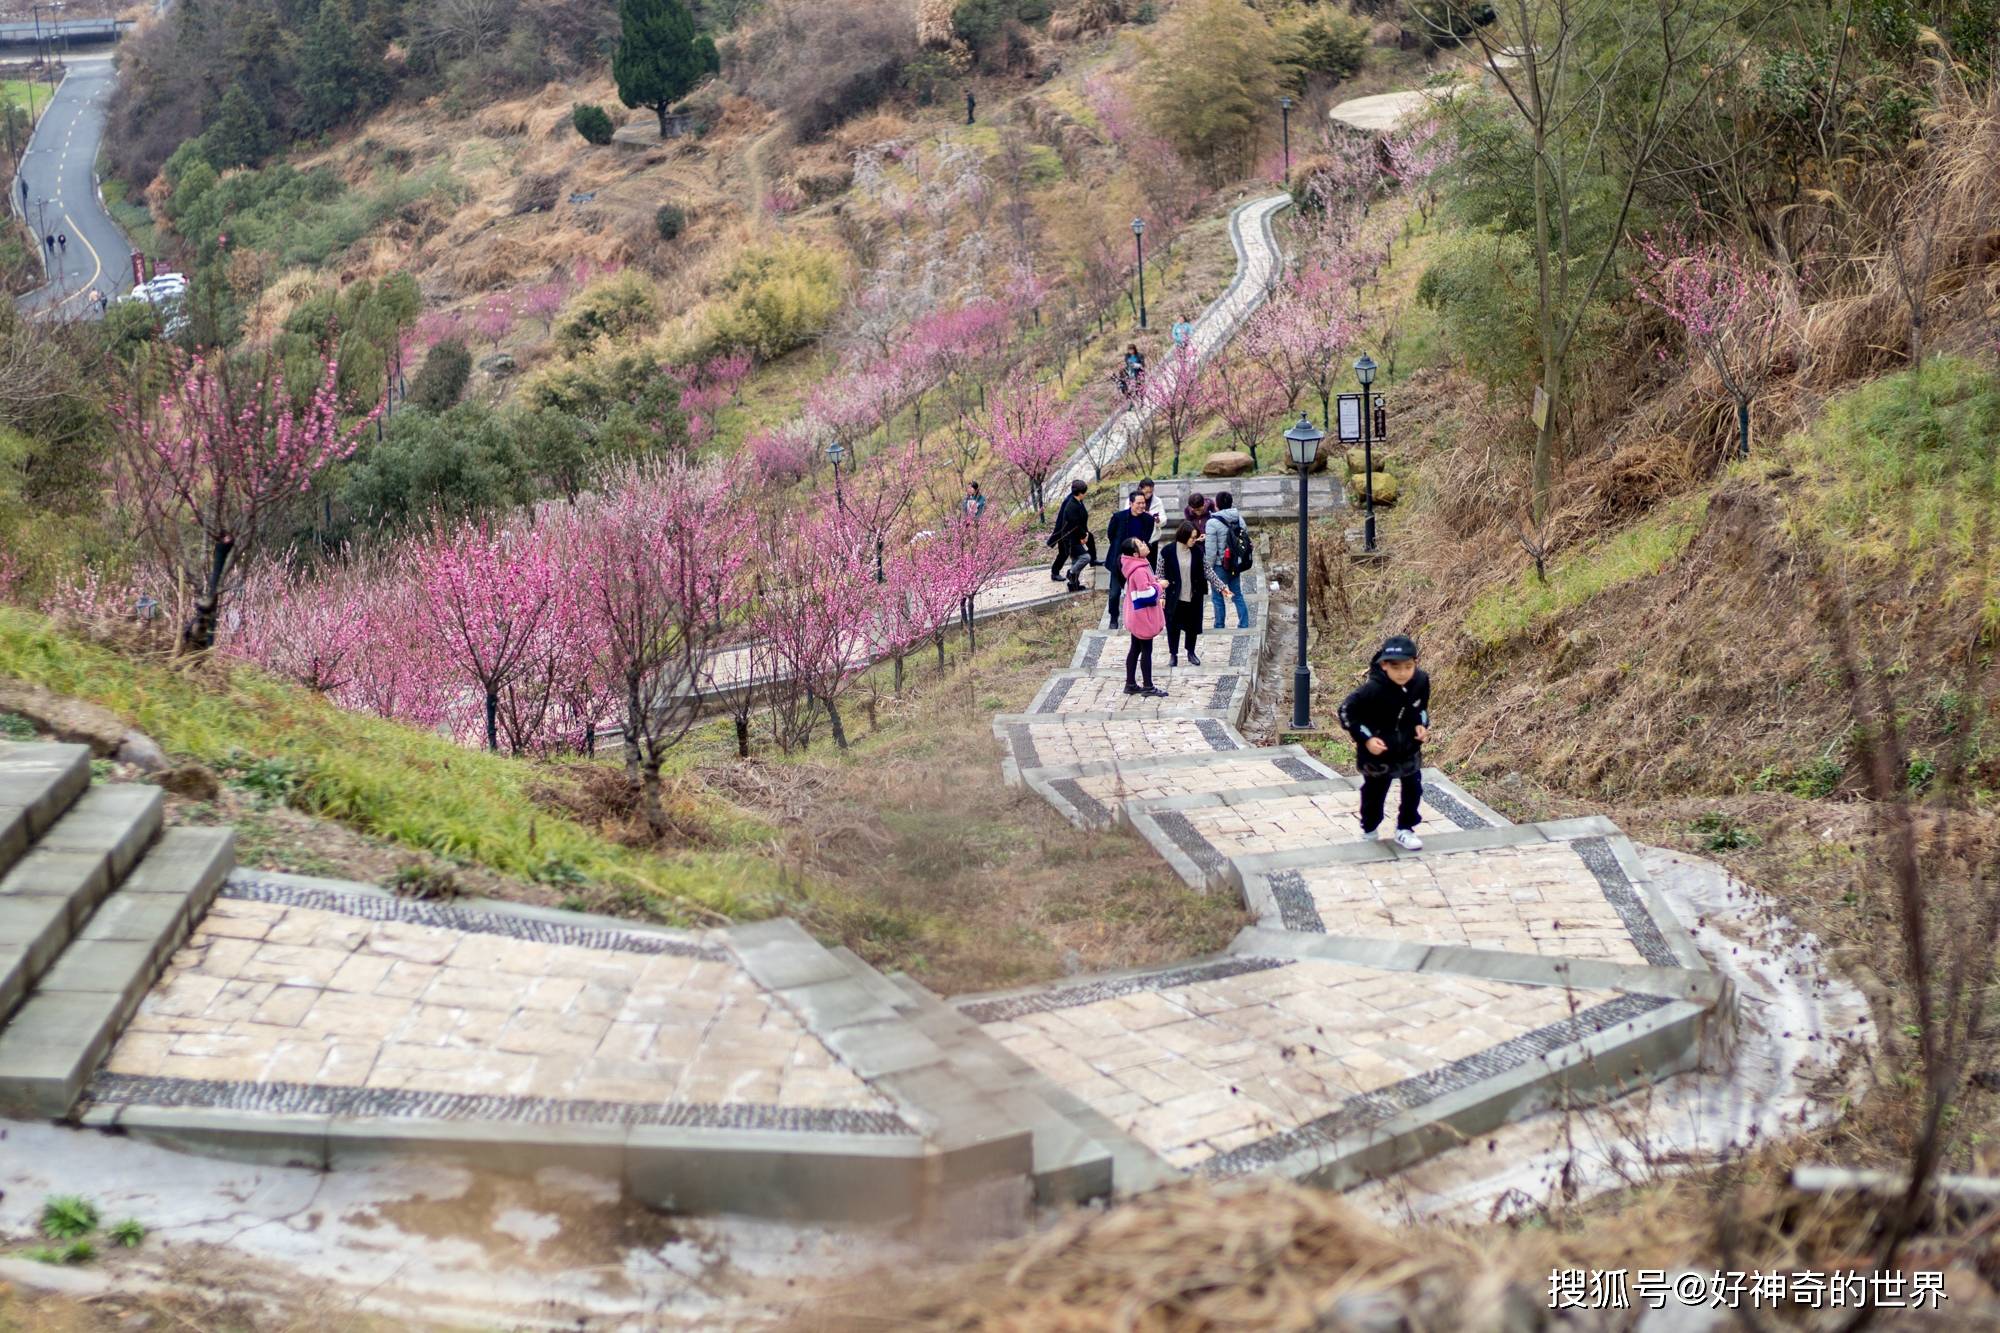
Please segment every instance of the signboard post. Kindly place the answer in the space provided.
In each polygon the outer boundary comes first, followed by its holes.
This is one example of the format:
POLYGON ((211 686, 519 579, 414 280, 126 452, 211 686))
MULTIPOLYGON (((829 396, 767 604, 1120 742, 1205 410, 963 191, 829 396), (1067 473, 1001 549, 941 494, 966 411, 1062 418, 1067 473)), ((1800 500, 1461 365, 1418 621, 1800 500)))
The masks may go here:
POLYGON ((143 270, 143 257, 139 252, 134 252, 131 257, 134 285, 141 285, 145 280, 143 270))

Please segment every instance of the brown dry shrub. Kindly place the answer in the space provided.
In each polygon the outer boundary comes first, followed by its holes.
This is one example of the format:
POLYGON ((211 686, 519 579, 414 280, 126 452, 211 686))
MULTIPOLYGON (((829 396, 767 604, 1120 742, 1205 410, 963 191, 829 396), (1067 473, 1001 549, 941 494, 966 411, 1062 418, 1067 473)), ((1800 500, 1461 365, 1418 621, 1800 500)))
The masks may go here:
POLYGON ((900 141, 909 137, 915 130, 910 120, 894 110, 879 109, 845 123, 830 136, 830 143, 844 155, 851 155, 861 149, 875 144, 900 141))
POLYGON ((549 211, 562 199, 562 178, 551 174, 530 174, 522 177, 513 192, 510 203, 514 215, 549 211))
POLYGON ((717 845, 718 839, 702 807, 700 786, 688 778, 663 775, 661 796, 668 832, 655 840, 621 766, 605 763, 582 763, 569 768, 563 778, 539 782, 529 792, 535 804, 595 829, 610 840, 631 848, 703 848, 717 845))
POLYGON ((1049 18, 1047 29, 1049 36, 1058 40, 1069 40, 1105 30, 1125 20, 1126 14, 1121 0, 1071 0, 1049 18))

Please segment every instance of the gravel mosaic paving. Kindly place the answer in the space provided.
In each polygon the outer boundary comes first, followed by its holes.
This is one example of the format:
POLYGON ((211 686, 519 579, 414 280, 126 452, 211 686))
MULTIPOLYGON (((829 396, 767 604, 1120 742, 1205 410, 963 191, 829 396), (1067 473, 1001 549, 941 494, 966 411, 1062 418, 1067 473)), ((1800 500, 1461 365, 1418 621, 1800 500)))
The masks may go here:
POLYGON ((100 1073, 89 1086, 89 1098, 98 1104, 201 1108, 273 1114, 327 1115, 348 1118, 411 1118, 549 1124, 616 1124, 709 1129, 755 1129, 883 1135, 912 1135, 917 1132, 893 1111, 789 1106, 758 1103, 713 1104, 674 1102, 651 1104, 317 1085, 297 1083, 252 1083, 100 1073))
POLYGON ((1098 813, 1127 802, 1163 797, 1276 786, 1289 781, 1315 781, 1326 775, 1292 755, 1260 755, 1252 752, 1218 755, 1211 763, 1150 769, 1141 767, 1079 777, 1054 784, 1074 803, 1098 813))
MULTIPOLYGON (((1197 642, 1197 652, 1205 669, 1247 668, 1254 662, 1258 642, 1252 635, 1231 633, 1221 640, 1227 647, 1202 647, 1219 641, 1205 634, 1197 642)), ((1093 635, 1084 638, 1073 661, 1073 669, 1094 670, 1123 669, 1127 636, 1106 637, 1093 635)), ((1160 671, 1160 662, 1155 662, 1156 677, 1160 671)))
MULTIPOLYGON (((1235 673, 1212 676, 1195 676, 1175 681, 1167 698, 1127 694, 1122 676, 1083 677, 1070 675, 1053 680, 1042 698, 1027 711, 1037 715, 1060 715, 1068 713, 1114 713, 1145 717, 1186 715, 1192 712, 1227 714, 1239 694, 1248 690, 1248 679, 1235 673)), ((1155 684, 1160 684, 1161 673, 1155 672, 1155 684)))

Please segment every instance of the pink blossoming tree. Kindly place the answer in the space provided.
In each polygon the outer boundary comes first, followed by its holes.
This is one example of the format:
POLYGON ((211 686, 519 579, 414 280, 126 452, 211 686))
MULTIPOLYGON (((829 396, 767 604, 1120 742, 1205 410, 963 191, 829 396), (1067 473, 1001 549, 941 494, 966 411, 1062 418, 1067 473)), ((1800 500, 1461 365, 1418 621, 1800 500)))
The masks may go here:
POLYGON ((184 651, 212 648, 233 564, 248 563, 270 524, 300 501, 315 477, 329 465, 349 456, 380 410, 379 404, 358 421, 343 425, 336 360, 325 358, 321 381, 301 412, 276 369, 254 377, 232 371, 221 355, 177 357, 169 369, 170 387, 151 404, 121 413, 112 470, 116 494, 162 560, 198 592, 180 639, 184 651))
POLYGON ((489 750, 499 749, 499 708, 502 695, 528 667, 542 627, 556 601, 557 568, 541 535, 536 530, 470 523, 411 553, 422 593, 422 607, 442 667, 461 689, 477 689, 484 705, 484 741, 489 750))
POLYGON ((1787 326, 1785 293, 1775 273, 1718 243, 1695 243, 1676 233, 1663 237, 1643 236, 1638 243, 1646 268, 1635 288, 1640 299, 1662 311, 1683 332, 1688 359, 1708 362, 1737 406, 1739 455, 1747 458, 1750 446, 1750 404, 1763 381, 1773 349, 1787 326))
POLYGON ((1026 481, 1028 500, 1039 518, 1045 516, 1047 478, 1075 446, 1080 435, 1074 409, 1058 401, 1051 387, 1035 384, 1026 376, 1016 371, 992 397, 990 408, 981 425, 981 434, 994 455, 1018 470, 1026 481))

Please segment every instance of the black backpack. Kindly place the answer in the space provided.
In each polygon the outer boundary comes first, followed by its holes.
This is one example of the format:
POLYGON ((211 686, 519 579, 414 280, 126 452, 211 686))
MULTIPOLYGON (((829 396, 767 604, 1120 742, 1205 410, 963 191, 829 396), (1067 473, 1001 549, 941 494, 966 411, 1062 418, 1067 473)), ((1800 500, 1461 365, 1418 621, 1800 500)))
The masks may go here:
POLYGON ((1223 518, 1226 531, 1224 550, 1220 562, 1220 567, 1225 574, 1240 575, 1251 569, 1254 563, 1254 551, 1243 523, 1239 520, 1223 518))

